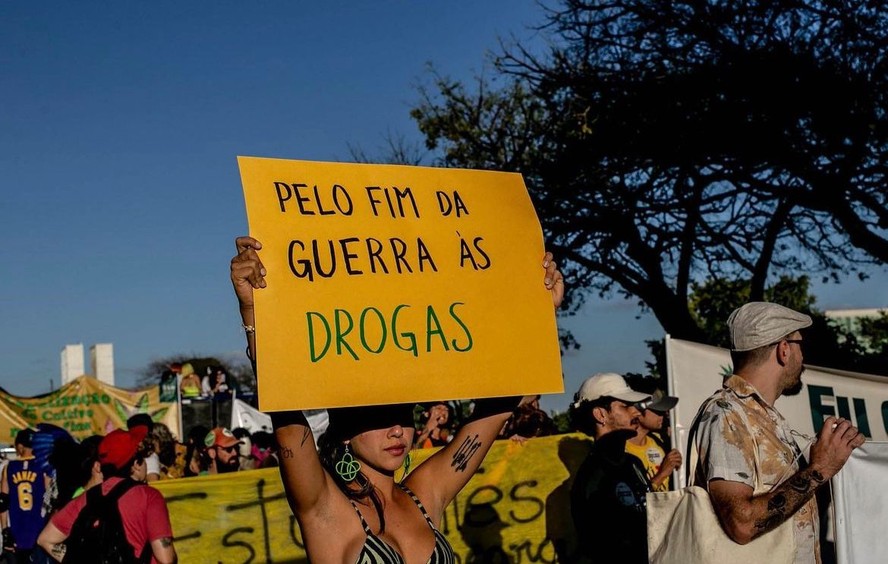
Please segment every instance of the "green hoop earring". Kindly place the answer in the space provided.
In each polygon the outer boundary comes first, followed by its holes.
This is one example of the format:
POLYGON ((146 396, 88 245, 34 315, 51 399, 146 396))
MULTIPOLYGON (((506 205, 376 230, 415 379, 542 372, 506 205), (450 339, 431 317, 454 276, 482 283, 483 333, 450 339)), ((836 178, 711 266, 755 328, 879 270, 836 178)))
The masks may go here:
POLYGON ((412 459, 411 452, 408 452, 405 458, 404 467, 404 472, 401 481, 403 481, 407 476, 409 472, 411 467, 412 459))
POLYGON ((347 483, 352 481, 356 478, 360 471, 361 465, 359 461, 355 460, 349 451, 349 447, 347 443, 345 445, 345 450, 342 456, 335 466, 335 470, 342 480, 347 483))

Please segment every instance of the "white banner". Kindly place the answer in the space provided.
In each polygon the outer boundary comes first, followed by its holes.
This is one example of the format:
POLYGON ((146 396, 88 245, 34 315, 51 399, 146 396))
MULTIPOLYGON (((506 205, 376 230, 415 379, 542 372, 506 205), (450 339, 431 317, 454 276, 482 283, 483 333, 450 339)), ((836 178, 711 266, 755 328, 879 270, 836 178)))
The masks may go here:
MULTIPOLYGON (((246 429, 251 433, 259 431, 273 432, 272 427, 271 417, 267 414, 254 408, 242 400, 234 399, 232 405, 231 429, 241 427, 246 429)), ((315 440, 327 429, 328 423, 328 416, 326 410, 307 410, 304 412, 312 430, 315 440)))
MULTIPOLYGON (((801 380, 806 384, 799 395, 779 398, 775 406, 786 419, 792 428, 811 437, 816 436, 825 417, 833 415, 850 419, 869 440, 888 441, 888 379, 879 376, 807 366, 801 380)), ((725 349, 666 337, 668 393, 680 399, 671 414, 674 444, 686 458, 687 435, 696 413, 702 402, 721 386, 724 377, 732 372, 730 353, 725 349)), ((684 471, 678 473, 680 486, 685 486, 684 471)), ((806 448, 806 440, 798 439, 799 447, 806 448)))
MULTIPOLYGON (((853 452, 851 459, 833 480, 836 549, 839 564, 864 564, 885 562, 888 551, 888 537, 882 532, 888 519, 885 497, 888 487, 888 380, 879 376, 807 366, 801 380, 806 384, 799 395, 779 398, 775 406, 794 430, 813 437, 818 433, 825 417, 833 415, 849 418, 868 438, 868 443, 853 452)), ((680 398, 671 415, 674 444, 685 455, 688 433, 698 409, 704 400, 720 387, 724 377, 733 373, 729 350, 671 338, 666 336, 668 394, 680 398)), ((677 473, 679 487, 686 485, 684 471, 677 473)), ((806 448, 805 440, 799 439, 799 446, 806 448)))
POLYGON ((840 473, 832 479, 833 491, 833 502, 836 514, 835 527, 836 550, 839 564, 883 564, 888 554, 888 537, 884 532, 888 517, 885 496, 888 491, 888 443, 878 442, 868 442, 860 448, 856 449, 840 473))
POLYGON ((270 416, 254 408, 242 400, 234 399, 232 403, 231 419, 231 429, 243 428, 252 433, 264 431, 265 432, 273 432, 270 416))

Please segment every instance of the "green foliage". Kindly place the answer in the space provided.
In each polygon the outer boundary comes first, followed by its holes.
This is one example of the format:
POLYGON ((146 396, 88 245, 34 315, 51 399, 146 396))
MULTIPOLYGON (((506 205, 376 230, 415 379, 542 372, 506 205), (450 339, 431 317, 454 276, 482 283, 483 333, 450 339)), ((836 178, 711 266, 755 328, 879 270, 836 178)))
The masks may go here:
MULTIPOLYGON (((888 368, 884 361, 888 352, 888 313, 883 312, 877 317, 859 319, 859 330, 855 333, 832 321, 815 307, 816 299, 810 292, 810 279, 806 276, 783 276, 772 286, 765 289, 764 300, 781 304, 811 316, 814 324, 805 331, 805 363, 812 365, 875 374, 888 375, 888 368)), ((749 301, 750 283, 746 280, 733 280, 713 279, 698 285, 693 285, 693 292, 689 299, 689 304, 698 323, 706 338, 707 343, 724 348, 731 348, 726 320, 733 310, 749 301)), ((655 378, 665 373, 665 351, 661 340, 647 342, 655 361, 647 365, 655 378)))
POLYGON ((888 311, 881 311, 878 316, 871 318, 863 318, 859 319, 860 334, 863 341, 865 339, 865 346, 873 356, 880 357, 884 364, 884 359, 888 358, 888 311))
POLYGON ((815 275, 834 282, 888 263, 888 195, 883 180, 888 174, 888 76, 885 46, 888 42, 888 4, 867 2, 775 1, 697 2, 689 0, 562 0, 550 4, 537 31, 547 47, 519 43, 500 52, 492 76, 467 85, 435 74, 411 113, 426 138, 426 146, 439 154, 438 165, 521 171, 543 223, 548 244, 571 283, 567 306, 574 312, 586 295, 620 294, 637 299, 673 337, 703 342, 718 334, 718 317, 736 300, 782 299, 781 276, 815 275), (696 309, 689 301, 696 285, 720 279, 723 304, 714 299, 696 309))
POLYGON ((575 431, 573 430, 568 410, 563 412, 553 412, 551 415, 557 429, 558 433, 569 433, 575 431))

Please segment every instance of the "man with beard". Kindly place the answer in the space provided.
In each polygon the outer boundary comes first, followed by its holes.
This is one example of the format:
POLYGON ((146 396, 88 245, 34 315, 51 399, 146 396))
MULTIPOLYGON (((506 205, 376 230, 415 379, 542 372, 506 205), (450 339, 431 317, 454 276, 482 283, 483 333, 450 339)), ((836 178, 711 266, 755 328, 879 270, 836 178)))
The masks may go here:
POLYGON ((571 512, 578 540, 578 553, 572 562, 609 562, 618 560, 627 564, 648 562, 645 496, 652 489, 645 470, 639 459, 625 452, 626 440, 636 435, 641 415, 635 404, 650 399, 649 395, 631 390, 622 376, 612 373, 599 373, 587 379, 575 395, 570 414, 575 428, 590 435, 595 439, 588 456, 580 466, 571 489, 571 512))
POLYGON ((845 419, 828 417, 810 451, 810 463, 806 462, 787 422, 773 406, 779 396, 799 394, 802 384, 804 339, 800 331, 813 323, 809 316, 773 303, 750 302, 735 310, 728 318, 733 374, 723 383, 723 387, 704 402, 692 426, 691 439, 699 455, 699 463, 695 470, 695 483, 707 488, 722 527, 730 538, 742 545, 776 528, 787 519, 794 519, 795 563, 820 563, 819 526, 815 491, 841 469, 854 449, 863 444, 865 437, 845 419))
POLYGON ((234 472, 239 470, 239 447, 242 443, 229 429, 222 427, 216 427, 209 432, 204 441, 207 448, 206 452, 209 457, 209 464, 208 473, 211 474, 234 472))

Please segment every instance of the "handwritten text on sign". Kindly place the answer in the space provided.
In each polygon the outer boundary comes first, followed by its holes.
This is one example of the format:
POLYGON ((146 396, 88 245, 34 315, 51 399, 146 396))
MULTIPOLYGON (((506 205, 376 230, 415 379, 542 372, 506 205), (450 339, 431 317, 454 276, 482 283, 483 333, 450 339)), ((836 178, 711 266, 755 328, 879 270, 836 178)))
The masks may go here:
POLYGON ((251 234, 264 244, 260 255, 266 267, 268 287, 256 293, 259 386, 261 409, 274 410, 563 391, 553 308, 543 282, 541 230, 520 175, 494 172, 382 165, 322 163, 240 157, 240 164, 251 234))

